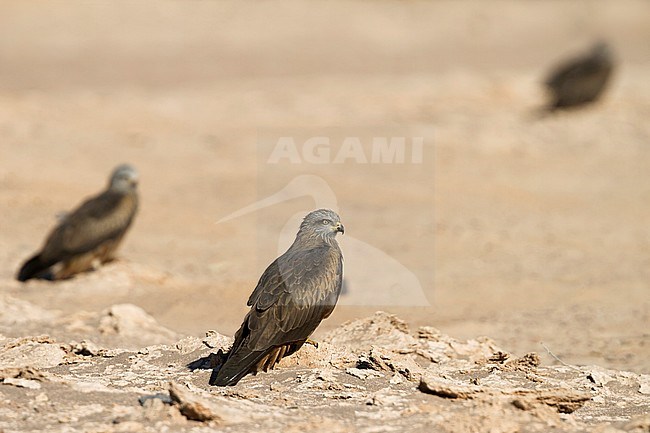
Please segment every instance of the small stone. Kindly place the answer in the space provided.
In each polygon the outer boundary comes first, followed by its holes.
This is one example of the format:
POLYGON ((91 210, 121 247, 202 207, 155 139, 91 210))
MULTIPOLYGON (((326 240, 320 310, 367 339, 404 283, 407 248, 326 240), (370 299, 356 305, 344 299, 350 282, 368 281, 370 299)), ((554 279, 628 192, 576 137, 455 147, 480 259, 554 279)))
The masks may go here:
POLYGON ((539 356, 536 352, 530 352, 519 358, 516 361, 517 365, 521 367, 525 367, 536 368, 541 364, 541 360, 539 356))
POLYGON ((87 340, 83 340, 79 343, 74 343, 72 346, 73 353, 84 356, 97 356, 101 354, 102 349, 97 346, 96 344, 91 341, 87 340))
POLYGON ((38 381, 34 380, 18 378, 5 378, 2 383, 8 385, 12 385, 18 387, 30 389, 40 389, 41 385, 38 381))
POLYGON ((333 372, 329 370, 322 370, 318 372, 317 379, 327 382, 332 382, 336 380, 336 378, 333 372))
POLYGON ((639 391, 642 394, 646 395, 650 395, 650 377, 646 376, 646 380, 641 382, 640 384, 639 391))
POLYGON ((175 345, 176 349, 182 354, 190 353, 201 348, 204 342, 195 337, 186 337, 178 341, 175 345))
POLYGON ((13 378, 19 378, 33 380, 43 381, 46 379, 43 373, 37 369, 30 367, 11 367, 0 370, 0 379, 13 378))
POLYGON ((429 326, 423 326, 418 329, 418 338, 423 339, 432 340, 436 340, 441 334, 441 332, 437 329, 433 327, 429 326))
POLYGON ((488 361, 498 363, 504 363, 510 357, 509 353, 501 351, 498 351, 494 353, 488 358, 488 361))
POLYGON ((604 386, 604 385, 613 380, 613 378, 607 374, 603 372, 596 370, 592 370, 587 377, 587 379, 588 379, 597 386, 600 387, 604 386))
POLYGON ((169 386, 169 393, 171 398, 182 415, 191 420, 203 422, 212 421, 222 424, 229 424, 242 422, 245 418, 243 414, 238 410, 228 407, 225 399, 218 400, 214 398, 208 399, 192 392, 184 386, 172 382, 169 386))
POLYGON ((422 392, 435 395, 441 397, 455 399, 468 399, 473 397, 476 393, 480 392, 480 388, 476 386, 457 384, 450 380, 425 374, 420 380, 419 389, 422 392))
POLYGON ((366 369, 352 368, 348 368, 347 370, 346 368, 346 373, 363 380, 367 379, 371 377, 383 377, 383 374, 373 370, 366 369))
POLYGON ((203 344, 212 349, 217 348, 224 349, 232 344, 232 339, 221 334, 214 330, 210 330, 206 332, 206 336, 202 341, 203 344))
POLYGON ((0 354, 0 364, 4 368, 22 368, 29 367, 38 369, 43 368, 55 367, 65 362, 66 353, 58 344, 52 343, 44 338, 34 337, 30 337, 22 339, 18 339, 5 345, 5 349, 0 354))
POLYGON ((516 399, 512 401, 513 406, 514 406, 519 409, 524 410, 528 410, 532 409, 533 405, 529 402, 521 399, 516 399))
POLYGON ((394 385, 403 383, 405 381, 404 377, 400 374, 399 373, 395 373, 391 378, 389 382, 394 385))

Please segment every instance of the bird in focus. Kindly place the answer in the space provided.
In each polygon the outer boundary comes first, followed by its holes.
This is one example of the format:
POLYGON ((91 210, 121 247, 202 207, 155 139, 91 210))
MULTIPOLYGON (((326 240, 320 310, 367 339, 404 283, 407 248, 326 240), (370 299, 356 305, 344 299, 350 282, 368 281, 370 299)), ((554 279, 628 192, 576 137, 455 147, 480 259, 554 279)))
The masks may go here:
POLYGON ((337 233, 344 233, 344 227, 336 213, 328 209, 320 209, 311 212, 304 218, 294 241, 287 251, 270 264, 262 275, 247 303, 251 307, 235 336, 234 343, 220 369, 214 371, 209 384, 218 386, 235 385, 245 374, 271 370, 283 357, 291 355, 301 348, 321 322, 331 314, 340 295, 343 272, 343 257, 336 239, 337 233))
POLYGON ((137 191, 138 173, 132 166, 124 164, 116 167, 112 172, 107 189, 98 195, 86 200, 76 209, 63 217, 59 224, 52 231, 47 238, 41 250, 22 265, 16 277, 20 281, 26 281, 32 278, 65 279, 79 273, 95 268, 99 265, 113 260, 115 252, 123 239, 133 220, 138 208, 138 196, 137 191))
POLYGON ((611 78, 614 67, 614 61, 611 49, 605 42, 597 42, 589 52, 565 61, 553 69, 544 83, 549 93, 550 100, 546 108, 549 112, 564 108, 575 108, 596 101, 602 94, 611 78))

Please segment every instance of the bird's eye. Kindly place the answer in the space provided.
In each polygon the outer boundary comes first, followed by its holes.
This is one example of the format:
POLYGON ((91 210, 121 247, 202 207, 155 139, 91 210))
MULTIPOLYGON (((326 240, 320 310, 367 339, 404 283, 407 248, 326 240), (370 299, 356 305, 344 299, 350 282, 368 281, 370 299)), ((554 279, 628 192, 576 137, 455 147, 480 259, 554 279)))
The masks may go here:
POLYGON ((327 219, 323 219, 322 222, 323 225, 327 225, 331 224, 331 221, 327 219))

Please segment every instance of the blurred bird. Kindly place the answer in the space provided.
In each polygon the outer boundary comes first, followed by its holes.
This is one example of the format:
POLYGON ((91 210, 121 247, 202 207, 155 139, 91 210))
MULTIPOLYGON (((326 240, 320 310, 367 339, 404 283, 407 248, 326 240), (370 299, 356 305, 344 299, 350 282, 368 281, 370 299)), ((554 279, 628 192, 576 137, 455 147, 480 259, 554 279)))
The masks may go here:
POLYGON ((597 42, 589 52, 578 57, 567 60, 553 69, 544 83, 550 94, 550 100, 546 110, 551 111, 559 109, 576 107, 596 101, 600 97, 611 77, 614 67, 614 62, 611 50, 605 42, 597 42))
POLYGON ((125 164, 115 168, 111 175, 108 187, 104 192, 83 202, 77 209, 62 217, 58 226, 50 233, 41 251, 25 262, 16 277, 20 282, 39 277, 49 277, 53 279, 66 279, 77 273, 85 271, 112 260, 115 252, 132 222, 137 211, 138 205, 137 185, 138 181, 138 172, 132 167, 125 164))
POLYGON ((247 303, 251 307, 235 337, 234 343, 223 366, 211 376, 210 384, 219 386, 234 385, 247 374, 272 369, 284 357, 295 353, 306 342, 313 343, 308 338, 322 321, 330 315, 336 305, 341 289, 343 269, 343 258, 336 239, 336 233, 344 233, 344 227, 336 213, 328 209, 319 209, 309 213, 302 222, 293 244, 265 270, 247 303))

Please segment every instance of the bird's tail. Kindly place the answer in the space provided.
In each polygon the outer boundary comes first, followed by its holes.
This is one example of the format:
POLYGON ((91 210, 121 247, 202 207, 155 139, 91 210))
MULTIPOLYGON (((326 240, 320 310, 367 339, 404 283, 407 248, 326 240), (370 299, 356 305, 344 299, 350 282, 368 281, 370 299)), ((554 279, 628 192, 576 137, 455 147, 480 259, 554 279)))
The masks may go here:
POLYGON ((23 282, 38 276, 48 269, 52 264, 43 262, 39 253, 25 262, 19 271, 16 277, 17 280, 23 282))
POLYGON ((251 351, 244 347, 242 347, 230 356, 218 371, 213 372, 212 376, 209 381, 210 385, 223 386, 231 386, 235 385, 266 355, 266 351, 251 351))

